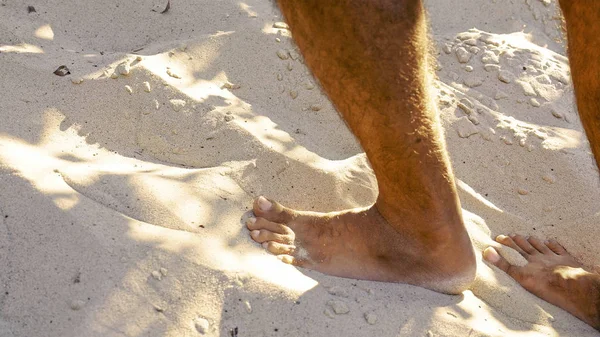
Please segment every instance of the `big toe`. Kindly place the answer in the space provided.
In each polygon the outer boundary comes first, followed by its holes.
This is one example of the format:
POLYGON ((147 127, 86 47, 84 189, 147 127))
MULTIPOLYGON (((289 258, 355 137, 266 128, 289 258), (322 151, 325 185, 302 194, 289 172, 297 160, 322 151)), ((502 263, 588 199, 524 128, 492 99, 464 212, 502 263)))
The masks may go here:
POLYGON ((278 223, 287 223, 293 219, 294 215, 294 211, 291 210, 272 200, 270 200, 262 196, 260 196, 254 200, 253 207, 253 211, 255 216, 264 218, 270 221, 278 223))
POLYGON ((500 261, 501 257, 496 250, 492 247, 488 247, 484 250, 483 254, 483 258, 487 261, 495 265, 497 263, 500 261))
POLYGON ((484 250, 483 254, 483 258, 488 262, 492 264, 503 271, 507 273, 512 277, 519 281, 519 276, 520 268, 512 265, 504 258, 492 247, 489 247, 484 250))

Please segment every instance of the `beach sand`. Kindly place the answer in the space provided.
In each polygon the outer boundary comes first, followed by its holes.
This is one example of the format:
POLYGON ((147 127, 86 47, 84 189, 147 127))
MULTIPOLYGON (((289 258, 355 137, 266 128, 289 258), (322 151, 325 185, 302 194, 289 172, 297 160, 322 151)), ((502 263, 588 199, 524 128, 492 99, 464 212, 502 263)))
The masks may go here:
MULTIPOLYGON (((588 267, 600 261, 599 175, 576 112, 557 0, 428 0, 433 48, 438 60, 437 99, 468 229, 478 254, 478 280, 460 296, 448 296, 414 286, 335 278, 284 264, 252 241, 244 224, 254 197, 264 195, 296 209, 329 211, 369 205, 377 196, 377 186, 363 151, 308 71, 277 8, 270 0, 208 1, 174 0, 165 14, 166 0, 112 2, 104 0, 80 2, 0 0, 0 281, 0 336, 594 336, 598 332, 567 313, 529 294, 505 274, 482 261, 480 252, 499 234, 516 233, 556 239, 588 267), (59 76, 53 72, 64 64, 71 74, 59 76)), ((502 250, 515 263, 525 262, 519 255, 502 250)))

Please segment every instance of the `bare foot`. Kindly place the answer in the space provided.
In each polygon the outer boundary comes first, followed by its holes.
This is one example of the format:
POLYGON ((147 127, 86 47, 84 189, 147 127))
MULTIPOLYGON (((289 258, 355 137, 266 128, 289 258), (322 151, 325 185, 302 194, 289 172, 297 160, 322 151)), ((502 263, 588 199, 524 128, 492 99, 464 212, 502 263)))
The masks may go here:
MULTIPOLYGON (((252 239, 259 243, 270 252, 278 256, 283 262, 318 271, 329 275, 368 280, 409 283, 445 293, 460 293, 469 286, 475 276, 475 260, 470 240, 466 233, 428 233, 427 237, 420 237, 413 231, 402 232, 388 223, 375 206, 367 208, 330 213, 303 212, 290 209, 260 196, 254 202, 253 210, 256 217, 248 220, 247 225, 252 239)), ((407 227, 418 227, 418 223, 407 227)))
POLYGON ((543 242, 534 237, 524 237, 520 235, 513 235, 509 236, 499 235, 496 241, 515 250, 528 260, 528 264, 522 267, 511 265, 507 260, 500 256, 494 248, 488 247, 484 252, 484 259, 496 266, 511 276, 527 290, 539 297, 567 311, 600 331, 600 275, 586 270, 559 244, 554 239, 543 242))

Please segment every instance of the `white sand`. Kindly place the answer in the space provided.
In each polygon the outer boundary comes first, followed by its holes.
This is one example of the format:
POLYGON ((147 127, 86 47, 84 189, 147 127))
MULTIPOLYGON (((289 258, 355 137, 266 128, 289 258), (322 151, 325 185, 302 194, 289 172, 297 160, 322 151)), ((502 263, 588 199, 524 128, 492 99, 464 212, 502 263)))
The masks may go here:
MULTIPOLYGON (((374 180, 361 150, 303 64, 287 30, 272 28, 282 18, 269 0, 229 1, 175 0, 169 12, 159 15, 166 1, 0 1, 0 267, 0 336, 373 336, 593 336, 595 331, 565 312, 527 293, 508 277, 479 260, 478 280, 463 296, 448 296, 412 286, 340 279, 284 265, 251 241, 242 223, 254 197, 262 193, 298 209, 329 211, 370 204, 377 194, 374 180), (52 73, 62 64, 72 73, 62 78, 52 73)), ((557 238, 588 266, 600 260, 597 171, 575 109, 555 0, 429 0, 432 32, 439 54, 440 108, 468 227, 478 252, 493 241, 489 237, 512 232, 557 238)))

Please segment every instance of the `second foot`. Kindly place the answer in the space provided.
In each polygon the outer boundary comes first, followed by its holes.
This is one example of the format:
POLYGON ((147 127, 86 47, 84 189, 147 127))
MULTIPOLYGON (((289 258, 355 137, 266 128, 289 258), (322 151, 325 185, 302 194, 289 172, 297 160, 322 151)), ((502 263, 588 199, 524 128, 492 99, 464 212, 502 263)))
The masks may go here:
POLYGON ((512 265, 505 259, 491 246, 484 251, 484 259, 491 263, 508 274, 527 290, 537 296, 565 310, 599 330, 600 330, 600 274, 588 271, 556 241, 552 240, 542 241, 534 237, 526 237, 519 235, 513 235, 509 236, 499 235, 496 241, 519 252, 528 262, 525 266, 518 266, 512 265))
MULTIPOLYGON (((403 225, 391 225, 379 212, 376 206, 331 213, 304 212, 290 209, 263 197, 259 197, 254 201, 253 210, 255 217, 249 219, 247 223, 251 238, 284 262, 330 275, 358 279, 406 283, 420 286, 444 293, 460 293, 470 285, 475 275, 475 258, 471 243, 466 232, 437 235, 430 233, 424 238, 409 230, 403 231, 403 225)), ((419 224, 404 225, 406 229, 413 228, 419 224)))

